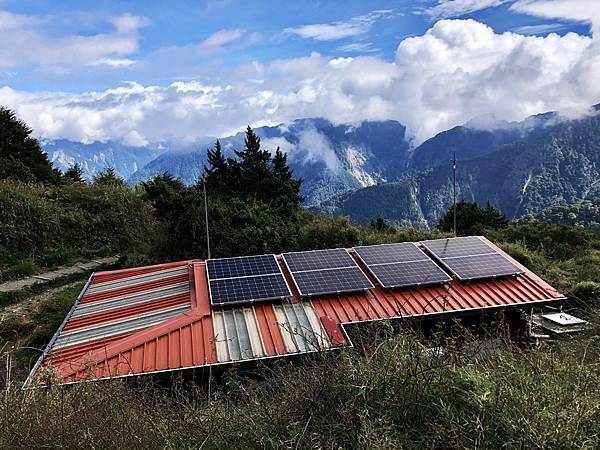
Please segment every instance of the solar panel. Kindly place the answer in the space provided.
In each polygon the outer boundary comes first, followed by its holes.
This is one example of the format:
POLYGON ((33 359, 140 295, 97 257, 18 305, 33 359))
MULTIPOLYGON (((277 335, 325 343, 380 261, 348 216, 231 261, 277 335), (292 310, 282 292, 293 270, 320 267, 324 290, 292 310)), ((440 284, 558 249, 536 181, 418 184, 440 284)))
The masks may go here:
POLYGON ((290 293, 286 283, 282 276, 278 275, 270 275, 212 280, 210 284, 212 304, 227 304, 261 300, 285 298, 289 297, 290 293))
POLYGON ((305 296, 356 291, 360 290, 373 289, 372 284, 345 249, 331 249, 302 252, 284 253, 283 257, 301 296, 305 296))
POLYGON ((477 236, 422 241, 422 245, 446 267, 455 274, 457 278, 464 281, 520 274, 524 271, 514 264, 477 236))
POLYGON ((373 288, 373 286, 363 273, 359 267, 349 267, 345 268, 332 269, 316 271, 298 272, 293 273, 293 277, 302 296, 309 295, 317 295, 331 293, 337 293, 364 290, 373 288))
POLYGON ((469 236, 467 237, 460 237, 445 239, 429 240, 421 242, 431 253, 441 259, 453 257, 457 257, 470 256, 484 254, 493 254, 497 251, 484 242, 477 236, 469 236))
POLYGON ((236 277, 260 275, 266 274, 279 273, 280 269, 273 254, 267 255, 250 256, 215 259, 207 260, 208 274, 211 279, 232 278, 236 277))
POLYGON ((290 271, 295 272, 311 270, 330 269, 334 268, 351 267, 356 266, 355 262, 344 248, 333 249, 285 253, 283 256, 290 271))
POLYGON ((412 242, 355 247, 355 251, 377 280, 380 285, 385 288, 392 288, 444 283, 452 279, 420 249, 412 242))
POLYGON ((222 305, 287 298, 292 296, 274 254, 216 259, 207 260, 207 268, 211 305, 222 305))

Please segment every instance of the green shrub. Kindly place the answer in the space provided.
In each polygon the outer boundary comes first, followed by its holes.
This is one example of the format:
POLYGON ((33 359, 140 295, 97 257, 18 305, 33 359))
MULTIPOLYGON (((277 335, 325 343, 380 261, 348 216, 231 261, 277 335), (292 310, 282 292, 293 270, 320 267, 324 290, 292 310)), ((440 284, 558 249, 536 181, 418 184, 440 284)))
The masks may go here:
POLYGON ((22 278, 32 275, 36 273, 38 269, 34 263, 30 261, 25 261, 11 266, 0 273, 0 280, 10 280, 22 278))
POLYGON ((0 211, 4 211, 0 218, 0 264, 7 265, 26 259, 50 267, 74 261, 83 255, 96 256, 94 249, 104 254, 126 253, 151 245, 156 236, 156 224, 150 204, 142 198, 142 194, 125 186, 102 185, 92 186, 80 183, 58 186, 45 186, 12 182, 0 182, 0 211))
POLYGON ((503 243, 499 245, 503 250, 522 264, 531 269, 534 270, 533 267, 537 262, 540 256, 536 254, 528 248, 521 242, 515 243, 503 243))
POLYGON ((574 298, 586 304, 596 306, 600 306, 600 282, 587 281, 576 283, 569 292, 570 297, 574 298))

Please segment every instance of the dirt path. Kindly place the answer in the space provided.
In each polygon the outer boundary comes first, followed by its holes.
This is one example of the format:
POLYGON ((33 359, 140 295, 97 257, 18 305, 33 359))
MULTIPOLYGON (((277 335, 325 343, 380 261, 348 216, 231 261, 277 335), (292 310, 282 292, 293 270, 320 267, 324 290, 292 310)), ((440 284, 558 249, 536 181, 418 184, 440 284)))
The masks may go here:
POLYGON ((0 318, 8 315, 18 317, 22 320, 26 320, 39 311, 40 306, 49 300, 54 294, 81 283, 83 281, 77 281, 69 283, 50 289, 46 290, 40 293, 27 298, 20 302, 0 308, 0 318))
POLYGON ((81 263, 77 263, 72 266, 64 266, 52 271, 17 280, 10 281, 0 284, 0 292, 7 292, 16 291, 25 287, 48 282, 68 275, 86 272, 93 270, 101 266, 115 264, 119 258, 118 256, 113 256, 93 260, 81 263))

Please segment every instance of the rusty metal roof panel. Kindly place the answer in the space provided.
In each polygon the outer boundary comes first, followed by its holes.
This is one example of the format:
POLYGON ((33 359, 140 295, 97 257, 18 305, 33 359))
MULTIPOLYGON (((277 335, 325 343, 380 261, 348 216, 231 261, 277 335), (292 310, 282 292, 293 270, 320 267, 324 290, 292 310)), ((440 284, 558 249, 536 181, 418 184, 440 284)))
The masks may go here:
MULTIPOLYGON (((261 304, 246 304, 223 307, 210 305, 205 263, 201 261, 186 261, 94 274, 36 365, 26 383, 43 373, 42 368, 50 368, 65 382, 135 375, 278 357, 330 349, 340 345, 351 345, 343 330, 345 324, 395 318, 420 317, 478 311, 559 300, 565 297, 492 244, 484 240, 524 271, 520 276, 465 282, 454 280, 448 284, 398 289, 383 289, 376 284, 374 290, 321 296, 302 300, 296 288, 292 288, 292 298, 261 304)), ((280 254, 277 260, 289 285, 294 286, 280 254)), ((363 270, 360 259, 350 250, 352 256, 363 270)))

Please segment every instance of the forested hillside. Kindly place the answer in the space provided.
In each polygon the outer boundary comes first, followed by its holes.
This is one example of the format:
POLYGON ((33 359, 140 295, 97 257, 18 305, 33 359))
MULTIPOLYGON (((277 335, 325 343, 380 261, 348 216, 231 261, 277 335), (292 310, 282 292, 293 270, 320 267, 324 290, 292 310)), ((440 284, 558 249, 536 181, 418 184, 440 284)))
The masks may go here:
MULTIPOLYGON (((480 157, 460 162, 457 168, 457 198, 484 204, 489 201, 511 218, 517 218, 560 203, 570 204, 590 198, 598 193, 600 176, 600 117, 596 115, 578 120, 562 122, 545 128, 544 132, 529 141, 520 141, 500 146, 496 151, 480 157)), ((452 202, 452 169, 449 163, 400 182, 379 185, 343 195, 324 205, 322 209, 330 214, 346 214, 363 224, 374 217, 381 216, 396 223, 433 226, 452 202)))

